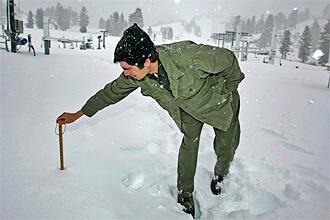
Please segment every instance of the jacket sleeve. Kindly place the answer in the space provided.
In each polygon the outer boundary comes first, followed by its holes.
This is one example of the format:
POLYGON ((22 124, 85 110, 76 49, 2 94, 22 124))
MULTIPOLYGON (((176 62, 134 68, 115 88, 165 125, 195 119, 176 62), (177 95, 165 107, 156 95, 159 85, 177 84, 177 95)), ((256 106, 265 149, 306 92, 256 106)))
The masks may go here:
POLYGON ((82 107, 81 111, 86 115, 89 117, 91 117, 99 111, 108 106, 112 104, 114 104, 118 102, 129 95, 132 92, 139 87, 139 85, 138 81, 130 77, 125 77, 122 73, 119 77, 110 83, 106 84, 104 88, 100 90, 94 95, 87 100, 86 104, 82 107))
POLYGON ((213 74, 218 74, 223 77, 224 76, 226 89, 231 92, 237 89, 239 84, 244 78, 244 73, 241 72, 238 62, 234 53, 228 49, 215 47, 207 45, 202 45, 198 45, 193 61, 199 70, 204 72, 204 73, 212 75, 213 74))

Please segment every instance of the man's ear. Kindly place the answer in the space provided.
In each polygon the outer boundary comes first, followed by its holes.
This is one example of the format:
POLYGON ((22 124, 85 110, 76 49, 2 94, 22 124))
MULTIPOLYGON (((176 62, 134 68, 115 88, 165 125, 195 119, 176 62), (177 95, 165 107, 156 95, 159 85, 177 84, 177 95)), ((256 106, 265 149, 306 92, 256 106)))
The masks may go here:
POLYGON ((144 66, 149 67, 150 67, 151 63, 150 59, 148 57, 145 61, 144 66))

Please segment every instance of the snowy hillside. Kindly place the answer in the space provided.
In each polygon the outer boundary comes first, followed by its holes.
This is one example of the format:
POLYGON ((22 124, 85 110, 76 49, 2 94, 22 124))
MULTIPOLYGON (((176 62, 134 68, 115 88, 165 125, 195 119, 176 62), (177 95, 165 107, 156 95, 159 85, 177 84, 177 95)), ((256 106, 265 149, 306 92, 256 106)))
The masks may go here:
MULTIPOLYGON (((65 48, 53 41, 50 56, 43 55, 41 44, 42 30, 26 29, 26 34, 31 33, 37 53, 36 58, 23 47, 17 55, 0 50, 1 110, 1 219, 191 219, 176 202, 176 172, 178 148, 181 142, 182 135, 170 117, 152 99, 144 97, 137 90, 121 102, 98 113, 92 118, 84 117, 77 122, 66 127, 64 142, 65 171, 59 171, 58 137, 55 133, 55 118, 64 111, 71 112, 79 110, 90 96, 120 74, 120 66, 112 63, 114 47, 120 38, 108 37, 106 50, 84 50, 65 48)), ((215 157, 212 144, 214 135, 211 127, 205 125, 201 137, 198 166, 195 181, 196 189, 195 196, 198 202, 199 219, 330 219, 330 175, 329 158, 330 91, 327 87, 329 73, 324 68, 293 62, 282 61, 281 67, 276 59, 275 65, 265 64, 257 57, 250 56, 248 61, 240 63, 246 78, 240 86, 242 139, 229 174, 223 184, 224 193, 215 197, 209 189, 215 157)), ((83 35, 73 32, 50 32, 60 37, 80 39, 83 35)), ((183 35, 181 39, 189 38, 183 35)))

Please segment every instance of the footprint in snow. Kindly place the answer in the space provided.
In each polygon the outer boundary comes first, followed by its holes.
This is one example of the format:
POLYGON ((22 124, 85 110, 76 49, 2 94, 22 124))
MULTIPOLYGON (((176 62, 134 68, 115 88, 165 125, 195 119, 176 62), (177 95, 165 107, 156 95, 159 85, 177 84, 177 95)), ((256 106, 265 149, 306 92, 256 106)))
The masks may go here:
POLYGON ((138 173, 130 173, 125 176, 122 180, 122 184, 130 191, 134 191, 138 190, 144 186, 145 176, 145 175, 140 172, 136 172, 138 173))

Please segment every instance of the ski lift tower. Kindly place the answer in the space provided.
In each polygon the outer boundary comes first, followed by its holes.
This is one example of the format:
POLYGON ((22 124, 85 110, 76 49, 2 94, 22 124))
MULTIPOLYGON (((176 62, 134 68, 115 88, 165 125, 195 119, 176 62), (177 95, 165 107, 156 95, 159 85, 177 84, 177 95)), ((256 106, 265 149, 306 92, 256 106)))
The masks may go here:
POLYGON ((15 14, 15 9, 16 3, 15 5, 14 0, 6 0, 6 6, 7 24, 7 28, 5 31, 6 35, 10 38, 11 46, 11 52, 17 53, 16 52, 16 45, 17 47, 16 37, 18 34, 23 33, 23 21, 15 19, 16 12, 15 14))

